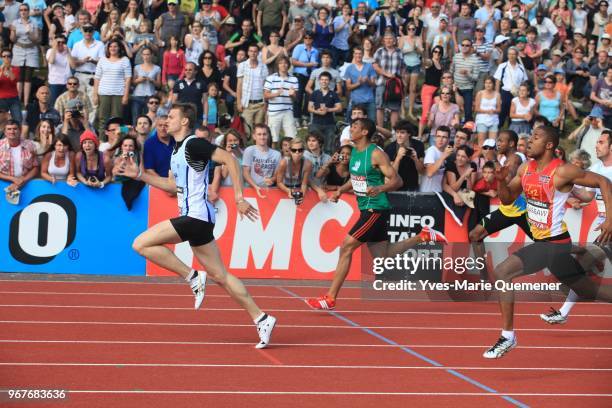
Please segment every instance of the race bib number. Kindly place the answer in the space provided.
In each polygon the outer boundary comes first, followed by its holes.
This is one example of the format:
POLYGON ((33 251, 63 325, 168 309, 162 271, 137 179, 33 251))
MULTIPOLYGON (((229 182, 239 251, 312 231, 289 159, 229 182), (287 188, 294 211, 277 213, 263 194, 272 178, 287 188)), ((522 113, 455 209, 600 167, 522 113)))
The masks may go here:
POLYGON ((543 225, 548 225, 549 215, 550 211, 546 203, 538 202, 539 201, 527 200, 527 212, 529 220, 535 223, 543 225))
POLYGON ((366 194, 367 188, 366 177, 364 176, 359 176, 351 174, 351 181, 354 193, 358 196, 365 196, 366 194))

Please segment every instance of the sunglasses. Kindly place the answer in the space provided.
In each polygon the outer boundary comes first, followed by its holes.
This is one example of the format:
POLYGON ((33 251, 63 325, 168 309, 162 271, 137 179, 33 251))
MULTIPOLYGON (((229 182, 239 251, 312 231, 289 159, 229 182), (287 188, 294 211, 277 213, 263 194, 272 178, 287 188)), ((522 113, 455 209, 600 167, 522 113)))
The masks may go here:
POLYGON ((4 54, 3 53, 2 58, 10 58, 13 57, 9 54, 4 54))
POLYGON ((472 45, 470 44, 462 44, 463 47, 469 47, 472 45))
POLYGON ((161 103, 158 101, 149 101, 148 104, 158 105, 161 103))
POLYGON ((64 41, 57 41, 58 46, 59 45, 62 44, 66 44, 66 42, 64 41))
POLYGON ((305 149, 303 148, 297 149, 293 149, 293 148, 289 150, 293 153, 303 153, 305 149))
POLYGON ((90 27, 85 27, 87 28, 83 28, 83 32, 86 33, 91 33, 95 30, 94 29, 90 27))
POLYGON ((212 60, 212 57, 208 56, 203 57, 204 60, 212 60))
POLYGON ((67 85, 70 86, 77 86, 80 84, 77 82, 68 82, 67 85))
POLYGON ((549 84, 553 84, 555 82, 548 80, 546 80, 545 83, 549 84))
POLYGON ((483 146, 482 149, 485 150, 495 150, 495 147, 487 146, 483 146))
POLYGON ((409 27, 408 30, 411 31, 416 31, 416 28, 414 27, 409 27))
POLYGON ((440 54, 441 52, 437 50, 432 52, 434 53, 432 54, 440 54))
POLYGON ((450 95, 450 92, 442 92, 441 95, 450 95))

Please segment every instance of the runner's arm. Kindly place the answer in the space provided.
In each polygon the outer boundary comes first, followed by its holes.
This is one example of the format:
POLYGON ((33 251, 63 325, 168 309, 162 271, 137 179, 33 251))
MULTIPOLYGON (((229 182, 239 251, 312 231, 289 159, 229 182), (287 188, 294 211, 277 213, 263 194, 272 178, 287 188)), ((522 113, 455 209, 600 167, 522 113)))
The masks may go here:
POLYGON ((403 182, 401 178, 395 169, 392 165, 387 155, 382 150, 378 149, 374 149, 372 156, 372 165, 379 168, 385 177, 385 183, 381 186, 372 187, 379 190, 379 192, 387 192, 396 190, 402 187, 403 182))
POLYGON ((238 161, 234 158, 235 157, 224 149, 216 148, 213 152, 211 159, 215 162, 225 166, 225 168, 229 171, 229 175, 231 179, 233 188, 234 188, 235 200, 238 203, 244 201, 243 194, 242 186, 242 182, 240 178, 240 169, 238 161))
POLYGON ((521 176, 525 171, 526 167, 526 164, 522 164, 515 176, 508 181, 507 177, 510 169, 506 167, 497 168, 495 173, 498 181, 498 196, 502 203, 506 205, 512 204, 518 197, 522 191, 521 176))

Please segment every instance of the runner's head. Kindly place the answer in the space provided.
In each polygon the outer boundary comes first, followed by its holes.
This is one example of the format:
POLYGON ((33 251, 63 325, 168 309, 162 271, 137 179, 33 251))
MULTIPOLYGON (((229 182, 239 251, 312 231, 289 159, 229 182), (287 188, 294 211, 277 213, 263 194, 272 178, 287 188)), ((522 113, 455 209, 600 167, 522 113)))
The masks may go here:
POLYGON ((533 159, 539 159, 548 154, 552 157, 554 157, 554 152, 559 143, 559 136, 557 131, 555 128, 548 126, 541 126, 534 129, 531 137, 528 143, 526 152, 527 156, 533 159))
POLYGON ((504 130, 499 133, 499 136, 497 142, 497 149, 499 154, 504 154, 513 153, 516 149, 518 141, 518 135, 512 130, 504 130))
POLYGON ((596 151, 597 158, 603 162, 605 162, 611 158, 612 158, 612 131, 607 129, 603 131, 598 139, 595 149, 596 151))
POLYGON ((369 142, 376 131, 376 127, 373 121, 369 119, 365 118, 360 118, 353 121, 351 125, 351 141, 355 142, 360 140, 365 137, 369 142))
POLYGON ((188 134, 195 128, 196 124, 197 110, 194 104, 187 103, 176 103, 172 105, 168 117, 167 124, 169 133, 174 136, 183 132, 188 134))

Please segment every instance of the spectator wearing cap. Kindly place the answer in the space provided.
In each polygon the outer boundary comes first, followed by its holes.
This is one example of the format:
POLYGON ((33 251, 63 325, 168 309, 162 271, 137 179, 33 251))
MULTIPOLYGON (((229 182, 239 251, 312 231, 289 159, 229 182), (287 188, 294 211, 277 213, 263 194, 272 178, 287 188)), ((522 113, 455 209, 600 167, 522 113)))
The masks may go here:
POLYGON ((605 77, 601 79, 598 79, 592 89, 590 96, 591 100, 596 103, 595 108, 600 108, 602 112, 605 127, 612 130, 612 67, 608 66, 605 77))
POLYGON ((564 61, 562 60, 563 54, 564 53, 560 50, 558 49, 553 51, 551 59, 550 65, 553 70, 556 69, 563 69, 564 65, 564 61))
POLYGON ((536 13, 536 18, 530 21, 531 26, 536 28, 538 33, 537 40, 542 50, 548 51, 559 41, 558 29, 550 18, 544 16, 544 12, 539 9, 536 13))
POLYGON ((510 38, 502 35, 497 35, 495 38, 491 56, 491 63, 490 72, 495 73, 498 67, 504 60, 507 55, 507 50, 509 46, 509 42, 510 38))
MULTIPOLYGON (((70 61, 70 66, 74 69, 76 78, 79 79, 80 90, 87 95, 90 101, 90 105, 94 105, 93 101, 94 87, 94 78, 98 62, 105 56, 104 44, 100 41, 94 38, 94 27, 90 24, 86 24, 76 31, 82 30, 84 38, 74 44, 71 54, 73 58, 70 61)), ((95 112, 92 110, 89 112, 93 118, 95 112)))
POLYGON ((80 150, 80 136, 88 127, 88 122, 85 114, 86 112, 84 106, 79 99, 71 99, 66 102, 62 125, 58 126, 58 133, 64 134, 70 140, 73 150, 78 151, 80 150))
POLYGON ((291 60, 293 67, 293 73, 298 79, 299 87, 294 106, 294 117, 298 123, 301 118, 305 128, 308 122, 308 99, 305 95, 305 89, 312 71, 318 66, 319 56, 319 50, 313 47, 314 37, 311 32, 305 32, 303 43, 297 45, 292 52, 291 60))
POLYGON ((303 41, 303 38, 307 30, 305 30, 305 21, 304 17, 298 15, 293 18, 293 24, 285 36, 285 40, 284 45, 287 52, 291 54, 294 48, 303 41))
POLYGON ((244 19, 241 24, 241 28, 237 31, 233 33, 229 39, 225 44, 225 50, 231 50, 233 56, 235 56, 238 49, 243 49, 248 55, 248 47, 251 45, 255 45, 261 49, 264 45, 261 36, 254 32, 253 22, 248 19, 244 19))
POLYGON ((493 42, 496 33, 502 16, 501 11, 493 6, 493 0, 484 0, 484 5, 475 12, 474 17, 476 18, 478 26, 485 29, 485 37, 488 42, 493 42))
POLYGON ((80 182, 92 188, 104 188, 112 179, 111 165, 111 160, 98 150, 99 142, 97 136, 90 130, 85 130, 80 137, 80 151, 76 154, 75 161, 77 168, 77 177, 80 182))
POLYGON ((249 135, 253 130, 255 124, 263 122, 265 114, 264 93, 264 86, 265 80, 268 75, 268 70, 265 64, 258 59, 259 49, 256 45, 252 44, 248 48, 248 59, 239 65, 237 71, 237 110, 241 113, 249 129, 249 135))
POLYGON ((39 45, 41 41, 41 33, 42 23, 38 24, 35 19, 30 17, 30 6, 24 2, 19 9, 19 14, 20 18, 14 21, 9 28, 10 30, 10 39, 13 44, 13 57, 11 62, 13 66, 20 67, 18 85, 19 96, 23 101, 25 107, 30 103, 30 97, 33 71, 39 67, 40 50, 39 45))
POLYGON ((536 72, 534 76, 533 89, 537 92, 543 90, 545 87, 545 77, 549 70, 549 68, 544 64, 539 64, 537 67, 536 72))
POLYGON ((295 22, 296 18, 300 17, 303 24, 303 28, 309 31, 313 29, 311 20, 315 19, 314 18, 314 10, 312 6, 305 3, 305 0, 296 0, 294 4, 289 7, 288 12, 288 21, 295 22))
POLYGON ((4 180, 11 183, 8 187, 8 191, 17 191, 23 187, 27 182, 38 175, 40 165, 36 151, 36 147, 32 141, 25 138, 21 138, 20 131, 20 123, 13 119, 7 121, 4 131, 5 138, 0 141, 0 180, 4 180))
POLYGON ((66 84, 68 79, 71 75, 70 63, 71 55, 66 45, 66 38, 62 35, 57 35, 51 42, 51 48, 46 52, 46 56, 48 64, 48 81, 50 93, 50 98, 49 102, 51 106, 54 106, 56 100, 62 93, 66 91, 66 84))
POLYGON ((278 32, 282 38, 286 32, 288 20, 287 19, 287 11, 284 0, 260 0, 258 5, 257 24, 258 35, 262 38, 262 42, 267 42, 270 34, 273 31, 278 32))
POLYGON ((98 125, 99 133, 102 134, 102 126, 104 119, 110 116, 122 116, 124 107, 128 104, 131 80, 132 76, 132 68, 129 59, 125 57, 124 50, 119 40, 112 40, 108 43, 106 56, 99 60, 96 68, 93 98, 94 96, 94 105, 99 103, 98 114, 98 125))
POLYGON ((494 75, 496 82, 496 89, 501 95, 502 102, 499 120, 499 124, 502 128, 509 116, 511 102, 514 97, 518 95, 519 88, 522 83, 528 80, 528 76, 524 67, 518 59, 518 52, 516 48, 509 47, 507 61, 500 64, 497 68, 494 75))
MULTIPOLYGON (((74 45, 79 42, 87 38, 86 33, 85 27, 91 27, 91 39, 98 41, 100 41, 101 37, 98 31, 95 30, 91 22, 91 15, 86 9, 82 9, 77 12, 76 17, 76 22, 75 27, 69 35, 68 38, 67 45, 69 49, 73 49, 74 45)), ((91 71, 95 70, 95 68, 91 71)))
POLYGON ((181 12, 179 10, 178 0, 167 0, 168 11, 160 15, 160 17, 155 20, 154 30, 156 35, 157 40, 161 43, 162 47, 169 47, 171 37, 175 37, 177 39, 183 39, 186 33, 187 21, 187 17, 181 12))
POLYGON ((150 137, 145 141, 143 149, 143 161, 145 172, 146 172, 163 177, 168 177, 170 169, 170 161, 173 150, 176 144, 174 138, 169 135, 167 131, 167 127, 165 119, 159 119, 157 125, 155 134, 150 137))
POLYGON ((11 66, 11 62, 12 54, 10 50, 6 49, 1 51, 2 60, 2 64, 0 67, 0 108, 10 111, 12 118, 20 122, 22 118, 21 105, 17 85, 20 74, 20 68, 18 67, 11 66))
POLYGON ((516 47, 518 51, 519 55, 519 59, 522 61, 525 68, 527 72, 528 76, 532 77, 535 66, 533 59, 526 53, 526 47, 527 41, 525 36, 520 36, 515 40, 516 44, 516 47))
POLYGON ((26 137, 30 137, 30 132, 34 131, 41 120, 48 120, 52 123, 53 127, 57 127, 61 122, 61 116, 57 110, 50 104, 50 94, 48 86, 41 86, 36 93, 36 99, 28 105, 27 110, 28 112, 26 121, 23 125, 22 130, 22 134, 26 137))

